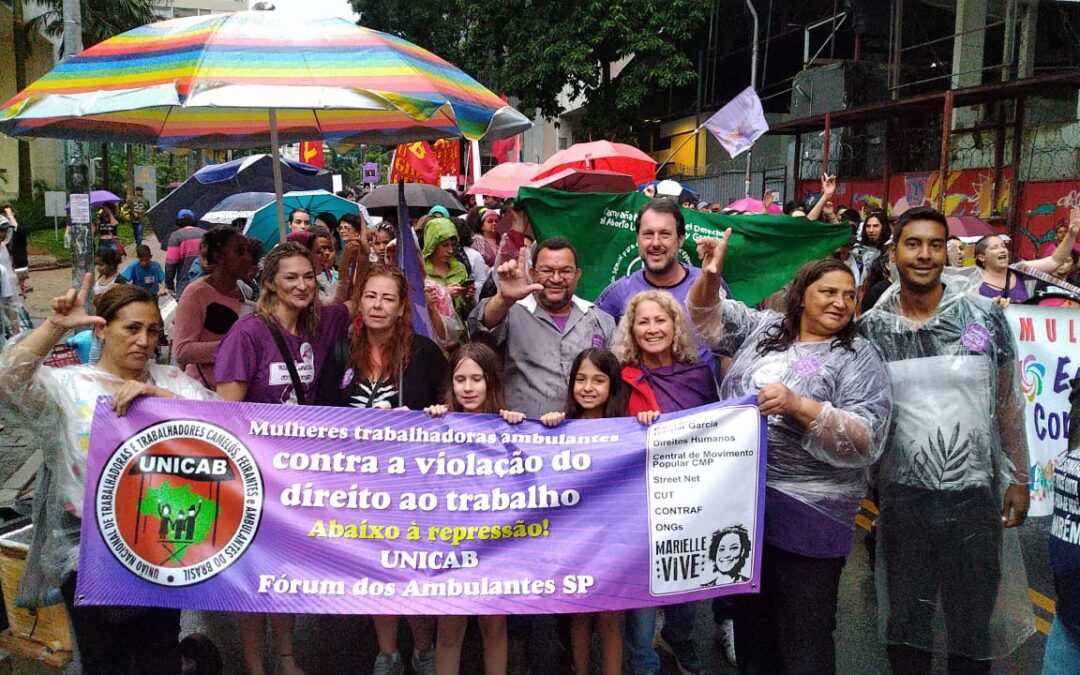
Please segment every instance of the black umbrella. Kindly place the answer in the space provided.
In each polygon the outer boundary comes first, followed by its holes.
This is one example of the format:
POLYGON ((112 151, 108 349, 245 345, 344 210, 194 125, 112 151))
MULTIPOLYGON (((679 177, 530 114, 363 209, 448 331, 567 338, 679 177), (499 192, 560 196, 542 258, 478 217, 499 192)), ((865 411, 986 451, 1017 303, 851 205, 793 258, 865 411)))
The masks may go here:
MULTIPOLYGON (((424 215, 434 206, 440 205, 444 207, 452 214, 460 214, 466 211, 465 207, 456 199, 446 191, 434 185, 414 183, 405 183, 405 199, 408 204, 410 216, 417 217, 424 215)), ((367 208, 369 213, 383 217, 398 212, 398 185, 383 185, 375 189, 361 200, 360 204, 367 208)))
MULTIPOLYGON (((275 192, 272 170, 272 158, 268 155, 255 155, 220 165, 213 165, 202 168, 151 208, 148 214, 158 239, 164 246, 169 236, 176 228, 176 214, 181 209, 188 208, 194 212, 196 219, 200 219, 226 197, 237 193, 250 192, 275 192)), ((332 190, 332 174, 309 166, 282 160, 281 171, 283 191, 323 189, 332 190)))

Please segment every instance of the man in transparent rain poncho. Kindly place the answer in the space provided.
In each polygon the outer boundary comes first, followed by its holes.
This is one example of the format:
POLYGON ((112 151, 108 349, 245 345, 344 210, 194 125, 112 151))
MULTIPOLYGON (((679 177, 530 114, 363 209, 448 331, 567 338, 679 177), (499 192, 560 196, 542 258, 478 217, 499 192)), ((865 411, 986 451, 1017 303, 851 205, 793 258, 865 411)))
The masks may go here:
POLYGON ((860 332, 875 345, 886 363, 893 389, 894 409, 888 444, 876 471, 880 506, 877 577, 880 632, 894 673, 930 673, 934 644, 947 646, 950 673, 990 672, 991 661, 1011 653, 1035 631, 1016 528, 1024 521, 1028 508, 1028 455, 1015 345, 1002 311, 990 300, 971 294, 981 279, 951 272, 943 278, 947 252, 947 225, 943 214, 925 207, 906 211, 899 219, 893 239, 899 279, 861 319, 860 332), (943 625, 947 635, 934 638, 935 627, 943 625))
POLYGON ((797 272, 785 296, 785 313, 755 310, 735 300, 718 300, 723 259, 731 233, 729 229, 721 239, 703 238, 697 242, 703 270, 687 295, 687 308, 704 342, 717 352, 735 354, 721 387, 721 399, 755 394, 761 413, 768 416, 767 484, 760 595, 737 596, 734 601, 736 654, 740 672, 790 675, 835 673, 834 631, 840 578, 853 537, 854 516, 866 488, 865 468, 875 462, 883 449, 891 405, 886 369, 873 346, 857 335, 853 321, 856 290, 853 273, 845 263, 830 259, 809 262, 797 272))

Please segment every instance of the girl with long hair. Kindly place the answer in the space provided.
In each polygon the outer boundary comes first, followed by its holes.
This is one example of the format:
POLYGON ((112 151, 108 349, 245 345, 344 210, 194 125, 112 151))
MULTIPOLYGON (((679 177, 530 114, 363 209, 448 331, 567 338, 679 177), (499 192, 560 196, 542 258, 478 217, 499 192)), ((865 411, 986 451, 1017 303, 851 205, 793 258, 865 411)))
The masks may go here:
MULTIPOLYGON (((425 414, 438 418, 450 413, 497 413, 509 424, 518 424, 525 418, 522 413, 505 409, 504 388, 499 360, 492 348, 479 343, 467 343, 454 353, 450 362, 450 374, 443 403, 430 406, 424 409, 425 414)), ((439 617, 436 644, 436 674, 441 675, 459 675, 461 650, 464 641, 468 616, 443 615, 439 617)), ((505 615, 483 615, 478 618, 484 649, 484 670, 486 675, 506 675, 508 656, 507 620, 505 615)))
MULTIPOLYGON (((547 413, 540 418, 546 426, 556 426, 566 419, 595 419, 626 416, 627 388, 622 379, 622 365, 611 351, 601 348, 589 348, 578 354, 571 366, 565 411, 547 413)), ((600 640, 601 658, 601 674, 606 675, 618 675, 622 668, 622 638, 619 626, 620 612, 577 613, 570 616, 571 648, 575 673, 588 673, 591 650, 591 641, 594 618, 600 640)))

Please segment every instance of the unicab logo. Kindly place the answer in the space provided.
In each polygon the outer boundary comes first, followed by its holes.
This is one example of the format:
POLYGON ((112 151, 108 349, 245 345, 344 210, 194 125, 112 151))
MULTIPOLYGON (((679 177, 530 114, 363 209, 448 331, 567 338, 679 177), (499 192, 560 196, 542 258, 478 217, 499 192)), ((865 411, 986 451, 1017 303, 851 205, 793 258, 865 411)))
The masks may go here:
POLYGON ((109 550, 124 567, 141 578, 160 585, 175 587, 192 585, 214 577, 240 558, 253 540, 261 518, 264 494, 262 478, 251 451, 229 432, 213 424, 194 420, 161 422, 137 433, 113 452, 104 466, 96 490, 96 516, 99 529, 109 550))

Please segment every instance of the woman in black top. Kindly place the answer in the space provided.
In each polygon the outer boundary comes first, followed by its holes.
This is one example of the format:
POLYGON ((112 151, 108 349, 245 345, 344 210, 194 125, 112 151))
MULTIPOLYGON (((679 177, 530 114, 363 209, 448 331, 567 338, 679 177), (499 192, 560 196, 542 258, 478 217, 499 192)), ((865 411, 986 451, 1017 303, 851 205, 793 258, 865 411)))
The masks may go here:
POLYGON ((94 229, 95 233, 98 237, 98 251, 101 252, 110 249, 120 254, 119 241, 117 233, 119 224, 114 213, 108 205, 103 205, 99 213, 99 217, 94 229))
MULTIPOLYGON (((421 410, 441 401, 441 390, 448 374, 448 364, 440 348, 428 338, 413 333, 407 281, 401 269, 384 265, 375 265, 369 271, 355 296, 357 311, 354 330, 349 338, 337 344, 323 366, 317 400, 317 405, 368 408, 392 409, 404 406, 413 410, 421 410)), ((398 615, 372 616, 380 649, 375 666, 393 666, 402 659, 397 650, 398 615)), ((408 617, 416 648, 412 656, 414 671, 425 672, 424 665, 434 664, 433 636, 434 622, 428 617, 408 617)))
POLYGON ((402 407, 419 410, 439 402, 448 367, 445 357, 437 345, 428 338, 413 333, 411 323, 411 308, 405 276, 398 268, 376 264, 369 272, 356 296, 357 316, 352 336, 336 345, 324 366, 318 398, 318 405, 390 409, 402 407))

